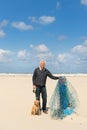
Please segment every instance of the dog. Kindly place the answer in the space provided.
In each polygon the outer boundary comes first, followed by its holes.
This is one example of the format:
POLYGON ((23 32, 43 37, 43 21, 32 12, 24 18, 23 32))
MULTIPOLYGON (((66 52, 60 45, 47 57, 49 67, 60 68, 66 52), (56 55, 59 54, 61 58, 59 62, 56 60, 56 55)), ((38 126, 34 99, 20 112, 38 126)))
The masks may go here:
POLYGON ((40 115, 41 114, 40 105, 40 101, 39 100, 35 100, 33 106, 32 105, 31 115, 40 115))

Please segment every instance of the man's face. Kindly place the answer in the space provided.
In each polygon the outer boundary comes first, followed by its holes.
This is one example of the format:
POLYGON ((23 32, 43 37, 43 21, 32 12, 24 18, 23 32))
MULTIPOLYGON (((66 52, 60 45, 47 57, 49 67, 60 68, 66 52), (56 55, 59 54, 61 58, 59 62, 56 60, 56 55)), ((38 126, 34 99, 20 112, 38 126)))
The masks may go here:
POLYGON ((40 63, 40 66, 42 70, 45 66, 45 62, 44 61, 40 63))

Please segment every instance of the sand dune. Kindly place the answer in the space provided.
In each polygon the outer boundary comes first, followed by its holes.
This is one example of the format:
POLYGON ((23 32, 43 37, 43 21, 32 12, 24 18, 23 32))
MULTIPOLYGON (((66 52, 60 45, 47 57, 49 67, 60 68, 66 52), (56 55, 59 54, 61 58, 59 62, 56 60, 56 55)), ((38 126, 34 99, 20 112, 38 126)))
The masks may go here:
MULTIPOLYGON (((79 109, 77 114, 75 114, 68 116, 62 120, 53 120, 50 116, 50 109, 47 114, 42 113, 40 116, 31 116, 31 107, 32 107, 35 96, 32 92, 32 75, 28 74, 0 74, 0 130, 42 130, 47 129, 54 130, 52 129, 66 130, 78 130, 76 129, 83 130, 87 130, 87 75, 81 74, 65 75, 74 87, 76 89, 80 103, 79 109)), ((47 81, 47 85, 48 101, 48 103, 53 92, 57 82, 57 80, 53 80, 48 78, 47 81)))

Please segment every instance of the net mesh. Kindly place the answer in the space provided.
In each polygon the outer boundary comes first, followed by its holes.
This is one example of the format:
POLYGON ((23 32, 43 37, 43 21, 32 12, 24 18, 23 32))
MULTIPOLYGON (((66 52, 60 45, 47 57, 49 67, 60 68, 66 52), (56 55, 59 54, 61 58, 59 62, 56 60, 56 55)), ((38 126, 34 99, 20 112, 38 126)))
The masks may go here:
POLYGON ((60 119, 58 118, 62 119, 68 115, 75 113, 76 113, 77 109, 79 105, 79 102, 78 97, 76 91, 72 85, 66 78, 67 77, 63 76, 61 77, 60 77, 55 88, 50 100, 49 104, 50 108, 50 114, 52 118, 55 118, 58 119, 56 118, 60 119))

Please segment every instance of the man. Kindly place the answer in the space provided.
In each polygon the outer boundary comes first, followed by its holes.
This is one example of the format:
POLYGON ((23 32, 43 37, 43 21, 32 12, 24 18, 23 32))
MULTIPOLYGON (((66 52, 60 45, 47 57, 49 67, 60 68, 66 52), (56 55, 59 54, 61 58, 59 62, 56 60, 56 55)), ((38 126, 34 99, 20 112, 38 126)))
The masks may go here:
POLYGON ((45 61, 43 60, 41 61, 40 62, 40 66, 37 68, 35 70, 33 74, 32 80, 33 82, 33 90, 36 90, 35 94, 36 96, 36 100, 40 100, 40 94, 42 94, 42 109, 45 114, 47 114, 46 106, 47 102, 47 95, 46 86, 46 82, 47 76, 51 78, 51 79, 55 79, 55 80, 60 78, 56 76, 53 76, 49 70, 45 68, 45 61))

